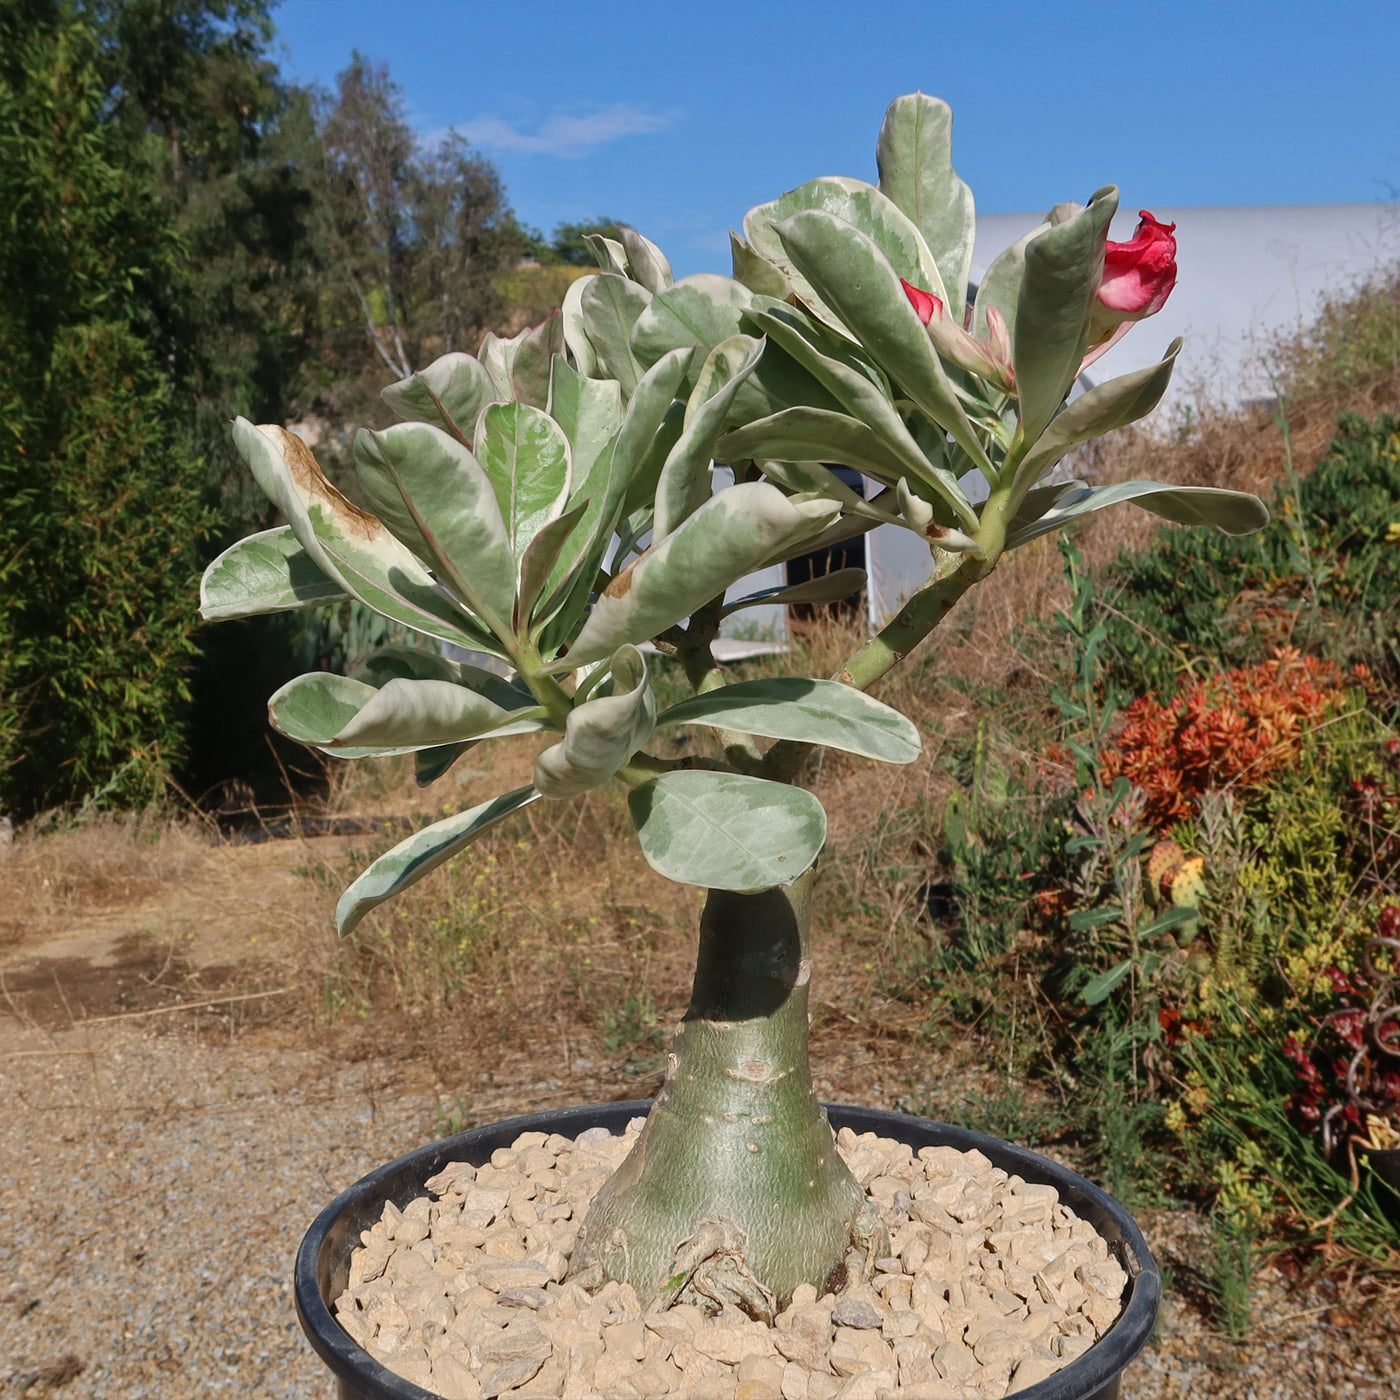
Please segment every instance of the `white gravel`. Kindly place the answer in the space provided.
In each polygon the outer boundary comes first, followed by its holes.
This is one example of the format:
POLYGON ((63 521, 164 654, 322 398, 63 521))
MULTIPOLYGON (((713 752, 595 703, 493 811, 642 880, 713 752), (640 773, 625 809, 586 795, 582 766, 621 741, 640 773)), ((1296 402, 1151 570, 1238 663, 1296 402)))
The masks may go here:
MULTIPOLYGON (((212 1395, 331 1400, 333 1384, 299 1332, 290 1297, 291 1263, 301 1233, 331 1196, 373 1167, 434 1137, 439 1127, 432 1076, 400 1060, 339 1064, 315 1046, 281 1048, 184 1030, 155 1033, 138 1021, 45 1035, 0 1018, 0 1397, 58 1395, 61 1400, 187 1400, 212 1395)), ((1243 1344, 1224 1343, 1179 1292, 1169 1292, 1159 1344, 1142 1356, 1125 1378, 1124 1400, 1300 1400, 1396 1397, 1400 1328, 1392 1292, 1360 1305, 1360 1278, 1351 1290, 1284 1289, 1274 1280, 1258 1287, 1255 1330, 1243 1344)), ((511 1057, 455 1088, 477 1123, 611 1095, 543 1079, 511 1057)), ((1157 1211, 1143 1221, 1154 1249, 1181 1285, 1204 1254, 1197 1215, 1157 1211)))

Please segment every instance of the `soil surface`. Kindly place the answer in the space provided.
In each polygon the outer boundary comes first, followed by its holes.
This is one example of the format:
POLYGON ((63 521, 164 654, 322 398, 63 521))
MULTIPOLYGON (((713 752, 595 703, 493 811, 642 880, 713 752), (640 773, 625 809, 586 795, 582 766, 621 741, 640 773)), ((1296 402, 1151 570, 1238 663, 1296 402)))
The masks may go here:
MULTIPOLYGON (((546 1107, 646 1096, 656 1075, 648 1059, 607 1058, 590 1026, 519 1027, 486 1007, 466 1006, 449 1054, 401 1023, 371 1028, 314 1015, 316 970, 307 964, 304 916, 333 897, 304 876, 310 850, 334 847, 332 839, 203 849, 174 884, 133 883, 100 906, 41 909, 0 871, 0 1247, 0 1395, 174 1399, 218 1394, 331 1399, 334 1388, 300 1335, 290 1301, 290 1263, 304 1227, 334 1194, 374 1166, 444 1132, 546 1107)), ((1357 1269, 1307 1285, 1268 1268, 1255 1277, 1252 1326, 1242 1342, 1223 1337, 1209 1296, 1210 1236, 1200 1217, 1184 1210, 1139 1215, 1170 1282, 1160 1335, 1124 1378, 1127 1400, 1399 1396, 1400 1313, 1395 1292, 1357 1269)), ((886 1107, 911 1097, 949 1115, 967 1089, 967 1066, 938 1060, 916 1036, 873 1027, 835 1007, 819 1018, 813 1045, 822 1096, 886 1107)))

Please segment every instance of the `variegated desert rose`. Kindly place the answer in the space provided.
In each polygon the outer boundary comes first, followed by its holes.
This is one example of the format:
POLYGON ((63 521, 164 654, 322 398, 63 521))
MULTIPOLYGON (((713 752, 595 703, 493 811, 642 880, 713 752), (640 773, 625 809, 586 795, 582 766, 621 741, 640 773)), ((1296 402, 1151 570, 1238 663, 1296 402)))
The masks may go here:
POLYGON ((590 242, 600 272, 572 282, 557 315, 509 339, 488 333, 475 356, 454 351, 381 392, 398 423, 354 439, 362 507, 333 488, 300 438, 278 426, 237 423, 233 439, 286 523, 232 546, 207 569, 200 598, 207 619, 356 602, 397 624, 411 643, 381 648, 347 675, 304 674, 271 697, 271 721, 286 736, 345 759, 410 755, 420 784, 433 784, 473 745, 517 736, 534 745, 532 781, 436 821, 378 858, 342 895, 336 915, 342 933, 527 805, 621 786, 643 855, 662 876, 706 889, 693 996, 646 1129, 584 1219, 572 1263, 579 1277, 625 1281, 654 1306, 704 1297, 768 1316, 803 1284, 822 1289, 859 1238, 871 1263, 889 1251, 833 1141, 808 1068, 809 913, 827 816, 805 780, 821 746, 897 765, 919 757, 921 734, 908 718, 869 694, 1012 549, 1124 500, 1173 521, 1244 534, 1268 519, 1258 499, 1238 492, 1141 480, 1091 485, 1052 472, 1080 444, 1145 416, 1166 391, 1180 341, 1158 362, 1069 397, 1085 358, 1105 336, 1160 307, 1174 279, 1172 230, 1147 216, 1131 243, 1106 243, 1118 191, 1057 207, 970 283, 975 224, 972 193, 952 169, 950 110, 938 99, 914 93, 891 104, 877 143, 878 182, 821 176, 751 210, 732 240, 733 274, 675 277, 662 251, 634 230, 590 242), (797 586, 745 590, 746 576, 884 525, 912 531, 928 548, 928 578, 831 678, 790 675, 735 683, 713 650, 725 619, 759 603, 824 603, 860 592, 866 576, 853 568, 797 586), (689 682, 690 696, 663 706, 654 680, 663 665, 689 682), (701 726, 717 736, 710 751, 690 755, 666 737, 701 726), (875 489, 857 493, 827 464, 855 467, 875 489))

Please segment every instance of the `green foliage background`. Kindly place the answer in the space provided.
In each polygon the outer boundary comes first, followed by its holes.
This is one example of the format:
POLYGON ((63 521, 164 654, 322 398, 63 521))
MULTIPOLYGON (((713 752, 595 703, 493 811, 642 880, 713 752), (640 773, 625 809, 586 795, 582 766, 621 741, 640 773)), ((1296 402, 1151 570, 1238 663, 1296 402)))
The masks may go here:
POLYGON ((118 129, 104 118, 106 89, 98 69, 98 41, 93 28, 71 9, 36 4, 7 7, 0 15, 0 356, 7 369, 0 386, 0 564, 6 583, 0 626, 4 649, 0 688, 0 808, 30 809, 105 788, 125 800, 146 800, 159 789, 161 770, 180 756, 193 632, 199 542, 211 520, 202 499, 203 465, 179 432, 169 354, 172 305, 182 292, 181 247, 172 221, 147 173, 130 163, 118 129))
POLYGON ((1400 420, 1386 414, 1374 422, 1344 415, 1328 457, 1305 479, 1290 473, 1277 487, 1270 524, 1257 534, 1233 538, 1209 531, 1164 531, 1149 550, 1122 554, 1103 581, 1104 593, 1118 613, 1108 619, 1108 678, 1122 686, 1171 697, 1186 680, 1222 658, 1231 665, 1247 665, 1266 657, 1274 645, 1287 644, 1347 666, 1363 659, 1391 679, 1400 679, 1400 550, 1387 528, 1400 522, 1400 420))
MULTIPOLYGON (((272 56, 272 0, 7 0, 0 8, 0 686, 0 810, 24 818, 53 805, 88 800, 142 806, 178 777, 197 795, 234 777, 281 796, 281 771, 267 749, 263 702, 289 676, 342 655, 363 618, 265 618, 235 627, 199 629, 195 602, 199 570, 218 549, 274 520, 228 440, 231 418, 316 425, 374 418, 379 387, 451 348, 474 348, 483 329, 500 329, 511 305, 557 304, 591 226, 560 227, 552 241, 518 227, 495 168, 459 141, 420 151, 392 78, 357 54, 331 94, 300 88, 283 79, 272 56)), ((334 473, 346 443, 329 433, 317 447, 334 473)))

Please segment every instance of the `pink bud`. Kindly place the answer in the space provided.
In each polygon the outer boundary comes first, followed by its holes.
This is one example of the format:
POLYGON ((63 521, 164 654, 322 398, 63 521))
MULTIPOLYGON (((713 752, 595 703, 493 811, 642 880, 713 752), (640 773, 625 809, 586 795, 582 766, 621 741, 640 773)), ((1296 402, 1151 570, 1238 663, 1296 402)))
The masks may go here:
POLYGON ((939 298, 915 286, 901 277, 901 283, 908 299, 914 308, 922 323, 927 326, 935 315, 941 318, 944 310, 943 304, 939 298))
POLYGON ((1011 349, 1008 329, 1004 318, 996 307, 990 306, 987 312, 987 343, 995 358, 1004 363, 1009 365, 1011 357, 1011 349))

